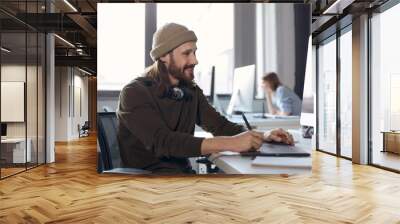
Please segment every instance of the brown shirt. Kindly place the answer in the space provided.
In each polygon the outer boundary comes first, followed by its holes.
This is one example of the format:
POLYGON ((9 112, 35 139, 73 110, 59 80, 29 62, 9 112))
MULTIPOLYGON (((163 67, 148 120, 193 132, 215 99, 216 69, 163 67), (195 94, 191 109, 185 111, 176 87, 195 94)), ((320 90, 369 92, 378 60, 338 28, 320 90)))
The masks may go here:
POLYGON ((230 122, 216 111, 208 102, 201 89, 197 86, 185 87, 187 99, 177 100, 167 97, 161 97, 156 94, 156 84, 151 79, 141 77, 132 81, 123 88, 120 94, 117 115, 119 123, 118 138, 120 146, 121 157, 125 166, 130 167, 152 170, 154 172, 184 172, 190 168, 187 157, 196 157, 201 155, 201 145, 203 138, 193 136, 196 124, 216 136, 231 136, 239 133, 245 131, 244 127, 230 122))

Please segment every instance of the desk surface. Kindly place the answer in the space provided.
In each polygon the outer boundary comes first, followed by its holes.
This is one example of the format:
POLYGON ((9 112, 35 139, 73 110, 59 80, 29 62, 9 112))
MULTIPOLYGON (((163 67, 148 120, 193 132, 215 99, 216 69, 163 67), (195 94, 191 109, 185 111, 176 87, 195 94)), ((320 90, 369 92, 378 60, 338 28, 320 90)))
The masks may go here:
MULTIPOLYGON (((300 118, 298 117, 276 118, 263 118, 261 117, 262 113, 247 113, 246 116, 251 126, 255 126, 258 129, 262 129, 266 130, 276 128, 292 129, 296 129, 300 128, 300 118)), ((231 115, 233 116, 229 116, 226 118, 232 122, 240 124, 245 124, 241 115, 231 115)))
MULTIPOLYGON (((306 163, 310 165, 307 167, 287 167, 279 166, 281 167, 267 166, 256 166, 252 165, 253 157, 245 157, 238 155, 226 155, 219 153, 214 153, 208 158, 212 162, 225 173, 230 174, 304 174, 311 173, 312 163, 312 158, 311 156, 307 158, 306 163)), ((296 145, 300 147, 304 150, 311 153, 311 139, 306 139, 302 138, 299 132, 291 130, 290 132, 292 133, 297 141, 296 145)), ((305 161, 305 158, 300 158, 292 157, 287 160, 288 164, 289 164, 300 159, 305 161)), ((276 160, 282 158, 276 157, 267 157, 271 160, 276 160)))
POLYGON ((400 131, 381 131, 381 133, 388 134, 400 134, 400 131))
MULTIPOLYGON (((248 113, 250 114, 246 114, 247 119, 251 126, 255 127, 255 129, 262 130, 269 130, 277 128, 290 129, 299 129, 300 127, 300 118, 289 117, 287 118, 263 118, 261 117, 262 113, 248 113)), ((238 124, 245 125, 244 121, 241 115, 234 115, 230 116, 225 117, 230 121, 238 124)), ((202 132, 202 129, 196 126, 195 132, 202 132)))

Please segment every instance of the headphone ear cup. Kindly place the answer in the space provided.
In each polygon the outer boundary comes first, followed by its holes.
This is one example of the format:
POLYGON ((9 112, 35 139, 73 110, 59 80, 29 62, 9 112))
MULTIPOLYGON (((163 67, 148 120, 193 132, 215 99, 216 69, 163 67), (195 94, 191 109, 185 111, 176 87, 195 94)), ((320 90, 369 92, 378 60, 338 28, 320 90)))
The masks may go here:
POLYGON ((173 87, 171 90, 171 94, 170 95, 172 99, 177 100, 181 100, 183 99, 185 95, 183 90, 177 87, 173 87))
POLYGON ((192 99, 192 95, 187 89, 183 87, 184 88, 174 87, 173 88, 169 87, 165 95, 163 95, 171 99, 179 101, 182 100, 190 100, 192 99))

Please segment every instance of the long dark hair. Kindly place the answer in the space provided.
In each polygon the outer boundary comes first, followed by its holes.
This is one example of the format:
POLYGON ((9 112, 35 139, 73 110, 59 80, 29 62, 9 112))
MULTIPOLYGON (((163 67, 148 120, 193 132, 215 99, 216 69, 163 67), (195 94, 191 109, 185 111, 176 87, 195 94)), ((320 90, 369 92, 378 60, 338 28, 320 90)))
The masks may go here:
POLYGON ((162 96, 164 96, 170 87, 171 85, 168 75, 168 70, 166 66, 162 61, 158 59, 151 65, 145 69, 143 77, 149 78, 156 83, 157 87, 157 95, 161 97, 162 96))
POLYGON ((262 77, 263 81, 268 82, 270 84, 273 91, 277 91, 276 90, 281 84, 280 79, 279 81, 278 75, 274 72, 270 72, 266 74, 262 77))

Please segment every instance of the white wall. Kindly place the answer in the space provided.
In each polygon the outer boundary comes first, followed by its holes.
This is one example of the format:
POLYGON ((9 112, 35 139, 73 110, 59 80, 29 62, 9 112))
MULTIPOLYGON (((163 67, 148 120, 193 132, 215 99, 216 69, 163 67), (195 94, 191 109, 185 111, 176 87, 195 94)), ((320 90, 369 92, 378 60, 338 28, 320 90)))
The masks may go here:
MULTIPOLYGON (((7 65, 1 65, 1 81, 11 81, 26 82, 25 78, 27 70, 29 75, 36 72, 36 67, 14 64, 7 65)), ((26 122, 7 122, 7 137, 25 137, 25 130, 26 122)), ((27 113, 29 123, 28 128, 28 138, 30 133, 30 128, 34 126, 30 122, 37 118, 35 113, 32 118, 33 113, 27 113)), ((30 103, 32 101, 32 97, 36 98, 36 88, 33 92, 29 91, 27 93, 28 98, 26 103, 30 103)), ((8 110, 8 108, 1 108, 1 110, 8 110)), ((34 90, 29 88, 26 90, 34 90)), ((29 82, 33 82, 30 79, 29 82)), ((33 83, 28 83, 31 85, 33 83)), ((36 85, 36 82, 33 84, 36 85)), ((36 103, 34 106, 36 107, 36 103)), ((27 112, 31 112, 30 110, 27 112)))
POLYGON ((69 97, 68 94, 68 87, 69 83, 68 68, 66 67, 56 67, 55 70, 55 127, 55 141, 66 141, 68 138, 68 128, 67 119, 69 115, 68 112, 69 105, 68 104, 69 97))
POLYGON ((88 78, 85 76, 77 69, 70 67, 56 67, 56 78, 55 109, 56 130, 55 135, 55 141, 67 141, 79 138, 78 137, 78 124, 82 126, 88 119, 88 78), (82 111, 80 114, 80 108, 82 111))
MULTIPOLYGON (((22 113, 23 117, 26 112, 26 120, 24 117, 21 122, 6 122, 7 126, 7 138, 25 138, 25 135, 29 139, 32 159, 31 161, 35 162, 38 157, 40 163, 44 163, 44 144, 45 146, 44 138, 45 130, 44 132, 45 120, 43 111, 44 109, 44 79, 43 81, 44 75, 41 66, 36 66, 14 63, 11 64, 2 64, 1 69, 1 82, 24 82, 26 89, 26 98, 20 108, 12 108, 3 106, 1 109, 3 113, 15 113, 17 112, 12 110, 20 110, 19 113, 22 113), (37 157, 37 153, 40 155, 37 157)), ((21 94, 25 94, 24 90, 19 90, 21 94)), ((2 95, 2 98, 7 97, 7 95, 2 95)), ((2 93, 4 94, 3 89, 2 88, 2 93)))

